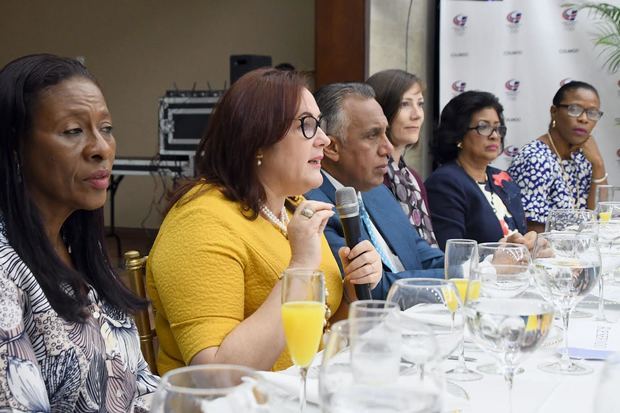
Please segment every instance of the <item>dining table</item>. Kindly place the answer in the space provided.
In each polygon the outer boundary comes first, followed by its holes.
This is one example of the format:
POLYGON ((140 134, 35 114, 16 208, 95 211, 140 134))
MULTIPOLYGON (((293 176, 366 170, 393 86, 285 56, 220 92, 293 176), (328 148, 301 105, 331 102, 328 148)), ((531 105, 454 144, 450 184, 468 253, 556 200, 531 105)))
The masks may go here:
MULTIPOLYGON (((583 375, 566 375, 546 372, 537 367, 542 363, 558 357, 564 347, 562 323, 557 316, 545 341, 539 349, 524 359, 520 366, 524 370, 515 376, 512 392, 512 411, 520 413, 578 413, 593 412, 605 359, 620 351, 620 285, 611 285, 605 289, 605 314, 608 321, 596 321, 598 297, 593 294, 588 295, 577 307, 581 316, 571 318, 569 326, 569 344, 571 357, 592 369, 591 373, 583 375)), ((444 385, 442 413, 486 413, 509 412, 508 402, 509 398, 508 387, 502 374, 483 374, 482 380, 452 382, 464 390, 459 398, 450 393, 451 385, 444 385)), ((281 372, 261 372, 263 378, 291 395, 289 400, 272 409, 275 413, 299 411, 296 396, 299 384, 296 366, 281 372)), ((307 393, 308 404, 306 412, 311 413, 320 412, 318 379, 322 353, 318 354, 309 370, 307 393)), ((469 368, 495 362, 494 358, 477 347, 466 334, 465 350, 469 368)), ((456 365, 455 357, 451 357, 436 368, 446 371, 456 365)), ((620 394, 620 382, 617 390, 620 394)))

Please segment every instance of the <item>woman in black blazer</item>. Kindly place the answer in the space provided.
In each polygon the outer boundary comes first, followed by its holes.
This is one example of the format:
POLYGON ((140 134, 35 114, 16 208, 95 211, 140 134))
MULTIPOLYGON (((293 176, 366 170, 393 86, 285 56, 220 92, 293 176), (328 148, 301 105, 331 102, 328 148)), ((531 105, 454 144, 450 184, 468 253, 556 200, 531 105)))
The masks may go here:
POLYGON ((514 237, 525 233, 526 227, 519 187, 505 171, 489 166, 503 150, 506 128, 503 116, 503 108, 496 97, 489 92, 467 91, 453 98, 442 111, 439 128, 431 144, 431 149, 436 161, 442 165, 424 182, 427 190, 433 226, 441 249, 444 249, 447 239, 462 238, 474 239, 480 242, 493 242, 509 236, 514 237))

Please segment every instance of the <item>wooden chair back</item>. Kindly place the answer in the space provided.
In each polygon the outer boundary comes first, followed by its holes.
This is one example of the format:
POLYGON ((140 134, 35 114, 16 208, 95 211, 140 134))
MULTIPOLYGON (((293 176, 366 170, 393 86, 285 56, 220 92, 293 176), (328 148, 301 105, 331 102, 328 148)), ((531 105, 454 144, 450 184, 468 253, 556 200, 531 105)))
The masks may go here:
MULTIPOLYGON (((134 317, 139 336, 141 350, 144 358, 153 373, 157 375, 156 354, 156 344, 155 346, 156 335, 151 318, 150 305, 149 307, 135 313, 134 317)), ((150 300, 146 292, 145 281, 147 256, 142 256, 138 251, 132 250, 125 252, 124 257, 126 274, 129 281, 129 285, 134 294, 146 300, 150 300)))

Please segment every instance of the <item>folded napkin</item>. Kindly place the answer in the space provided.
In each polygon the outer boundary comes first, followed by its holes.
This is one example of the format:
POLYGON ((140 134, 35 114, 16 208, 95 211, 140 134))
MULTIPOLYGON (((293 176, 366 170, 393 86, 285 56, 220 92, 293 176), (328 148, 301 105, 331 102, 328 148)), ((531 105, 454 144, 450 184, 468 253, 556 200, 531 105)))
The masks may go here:
MULTIPOLYGON (((299 374, 289 374, 293 372, 289 368, 286 372, 279 372, 261 371, 257 372, 263 379, 287 393, 291 395, 298 396, 301 384, 299 374)), ((316 404, 318 405, 320 400, 319 393, 319 384, 318 379, 308 377, 306 387, 306 398, 307 402, 316 404)))

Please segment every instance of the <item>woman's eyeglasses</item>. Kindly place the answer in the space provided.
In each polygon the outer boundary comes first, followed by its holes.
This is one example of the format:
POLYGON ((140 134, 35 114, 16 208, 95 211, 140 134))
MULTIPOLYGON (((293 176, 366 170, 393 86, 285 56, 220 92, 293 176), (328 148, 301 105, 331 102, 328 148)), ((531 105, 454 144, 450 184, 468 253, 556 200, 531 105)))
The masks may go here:
POLYGON ((571 117, 577 118, 581 116, 585 112, 588 119, 593 121, 597 121, 603 116, 603 112, 595 108, 586 109, 581 106, 577 104, 558 104, 557 107, 562 107, 567 109, 567 114, 571 117))
POLYGON ((496 132, 500 138, 504 138, 507 132, 507 127, 503 125, 499 125, 494 127, 487 123, 479 123, 477 126, 468 128, 468 130, 476 130, 478 134, 482 136, 489 137, 494 133, 492 132, 496 132))
POLYGON ((301 124, 301 128, 303 136, 307 139, 311 139, 316 135, 317 129, 320 127, 322 131, 326 131, 326 120, 322 116, 317 119, 310 115, 305 115, 298 119, 301 124))

